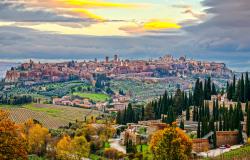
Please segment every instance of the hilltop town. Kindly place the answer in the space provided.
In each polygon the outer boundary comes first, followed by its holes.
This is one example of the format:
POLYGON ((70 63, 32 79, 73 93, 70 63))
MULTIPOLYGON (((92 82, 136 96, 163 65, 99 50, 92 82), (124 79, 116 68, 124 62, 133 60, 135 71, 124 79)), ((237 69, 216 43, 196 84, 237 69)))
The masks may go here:
POLYGON ((150 78, 173 77, 190 77, 201 76, 221 77, 228 78, 232 76, 232 71, 226 67, 224 63, 211 62, 205 61, 200 61, 189 59, 182 57, 175 59, 171 55, 167 55, 158 59, 152 60, 131 60, 127 59, 123 60, 119 59, 118 55, 114 55, 113 61, 108 58, 110 57, 106 57, 104 61, 98 61, 96 58, 94 61, 90 61, 78 62, 74 61, 59 63, 45 63, 35 62, 31 60, 29 63, 22 63, 19 67, 13 68, 6 73, 5 82, 9 83, 18 82, 22 82, 26 85, 37 84, 35 83, 53 82, 66 81, 76 79, 85 79, 93 82, 95 74, 104 74, 109 77, 120 78, 150 78))
MULTIPOLYGON (((189 148, 186 156, 195 158, 204 157, 215 157, 226 151, 241 147, 247 147, 248 139, 250 135, 250 111, 249 107, 250 91, 248 72, 239 79, 233 73, 224 63, 206 62, 192 60, 182 57, 175 59, 170 55, 154 60, 120 60, 116 54, 111 61, 107 56, 103 62, 99 60, 79 62, 74 61, 59 63, 43 63, 31 61, 11 68, 6 74, 0 94, 0 108, 9 112, 9 118, 18 125, 26 125, 36 123, 45 130, 49 129, 48 134, 53 140, 42 139, 47 142, 42 146, 52 147, 57 155, 49 155, 50 149, 41 150, 44 157, 57 157, 61 154, 58 145, 64 141, 67 134, 72 140, 72 146, 74 140, 80 137, 86 140, 86 147, 90 150, 83 156, 92 159, 104 158, 111 159, 120 159, 125 157, 131 159, 142 157, 149 159, 157 156, 154 152, 157 148, 153 148, 155 139, 164 132, 172 131, 185 141, 185 145, 189 148)), ((28 154, 36 154, 33 150, 28 154)))

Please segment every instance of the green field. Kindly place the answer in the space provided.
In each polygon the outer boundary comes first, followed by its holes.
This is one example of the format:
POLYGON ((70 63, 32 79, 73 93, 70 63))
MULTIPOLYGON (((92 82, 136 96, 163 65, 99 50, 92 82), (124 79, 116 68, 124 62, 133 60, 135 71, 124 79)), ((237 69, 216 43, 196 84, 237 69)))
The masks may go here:
POLYGON ((90 99, 96 102, 104 102, 110 99, 110 98, 109 96, 105 94, 93 93, 86 93, 77 92, 73 93, 74 96, 78 96, 82 98, 85 98, 90 99))
POLYGON ((219 159, 228 160, 246 160, 250 159, 250 145, 248 145, 243 147, 242 147, 238 149, 233 150, 229 152, 227 152, 217 157, 213 158, 207 158, 203 160, 221 160, 219 159))
POLYGON ((39 107, 35 107, 37 106, 33 104, 27 104, 29 105, 25 105, 21 107, 34 111, 43 112, 48 114, 52 116, 57 116, 63 111, 58 109, 52 108, 39 107))

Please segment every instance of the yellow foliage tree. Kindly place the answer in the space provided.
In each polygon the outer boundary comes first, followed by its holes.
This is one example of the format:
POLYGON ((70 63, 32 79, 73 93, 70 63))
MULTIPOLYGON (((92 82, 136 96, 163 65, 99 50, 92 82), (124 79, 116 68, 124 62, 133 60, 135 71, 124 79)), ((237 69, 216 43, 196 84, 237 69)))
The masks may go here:
POLYGON ((191 153, 192 149, 192 143, 188 136, 180 129, 176 127, 176 125, 171 126, 169 125, 163 130, 157 131, 152 137, 150 143, 150 148, 153 154, 154 159, 161 160, 187 160, 191 153))
POLYGON ((29 153, 40 155, 44 155, 42 154, 45 153, 46 149, 46 143, 50 137, 49 131, 48 129, 43 127, 39 124, 35 124, 29 129, 27 137, 28 145, 28 149, 29 153))
POLYGON ((74 137, 74 138, 71 142, 71 146, 73 150, 73 152, 75 159, 79 160, 84 157, 88 157, 89 155, 90 150, 90 146, 85 137, 83 136, 79 136, 81 137, 74 137))
POLYGON ((20 134, 19 130, 17 125, 8 118, 8 113, 2 110, 0 110, 0 159, 3 160, 17 159, 18 160, 24 160, 28 159, 27 153, 26 144, 24 140, 20 134))
POLYGON ((90 150, 90 146, 89 144, 84 136, 76 137, 75 136, 73 140, 68 136, 66 135, 58 142, 56 147, 57 153, 57 158, 61 160, 79 160, 84 157, 88 157, 90 150))
POLYGON ((70 137, 66 135, 57 143, 56 149, 57 155, 56 157, 61 160, 66 160, 70 159, 71 145, 71 141, 72 141, 70 137))

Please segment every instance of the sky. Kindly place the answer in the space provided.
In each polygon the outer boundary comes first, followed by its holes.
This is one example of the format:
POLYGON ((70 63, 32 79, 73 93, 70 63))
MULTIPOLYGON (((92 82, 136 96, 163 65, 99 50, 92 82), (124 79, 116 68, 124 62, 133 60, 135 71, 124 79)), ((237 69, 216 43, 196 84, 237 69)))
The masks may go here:
POLYGON ((30 58, 43 59, 79 59, 102 58, 106 56, 112 56, 116 54, 123 58, 154 58, 162 56, 166 54, 171 54, 176 57, 185 55, 191 58, 204 60, 219 61, 225 62, 233 69, 239 71, 245 71, 250 70, 250 5, 249 0, 155 0, 0 0, 0 59, 26 59, 30 58))

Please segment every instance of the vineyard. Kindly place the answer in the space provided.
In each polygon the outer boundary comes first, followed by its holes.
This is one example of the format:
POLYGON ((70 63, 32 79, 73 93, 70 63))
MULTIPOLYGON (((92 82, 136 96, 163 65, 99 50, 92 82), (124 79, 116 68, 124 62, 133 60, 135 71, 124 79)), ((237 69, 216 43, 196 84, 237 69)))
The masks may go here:
POLYGON ((10 118, 15 122, 18 123, 22 123, 26 122, 29 118, 35 119, 42 123, 45 127, 50 128, 59 128, 57 127, 68 125, 69 122, 73 122, 76 120, 84 120, 86 115, 87 117, 96 116, 97 116, 102 113, 98 111, 87 109, 73 107, 63 106, 50 105, 40 104, 30 104, 32 105, 28 105, 20 107, 12 107, 4 108, 2 109, 8 110, 10 114, 10 118))

